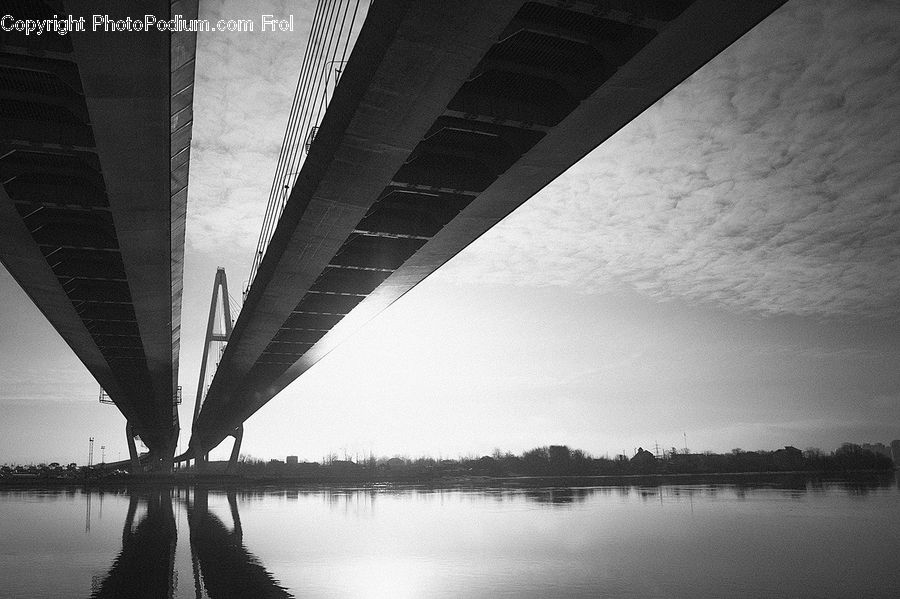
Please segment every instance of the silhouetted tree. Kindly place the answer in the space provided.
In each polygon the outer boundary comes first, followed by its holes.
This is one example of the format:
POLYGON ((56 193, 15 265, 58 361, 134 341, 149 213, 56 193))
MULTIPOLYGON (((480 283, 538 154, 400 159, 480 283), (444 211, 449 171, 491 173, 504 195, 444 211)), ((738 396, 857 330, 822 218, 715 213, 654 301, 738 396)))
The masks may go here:
POLYGON ((523 469, 525 474, 534 475, 545 475, 549 473, 550 467, 550 459, 548 447, 540 447, 525 452, 522 456, 523 469))

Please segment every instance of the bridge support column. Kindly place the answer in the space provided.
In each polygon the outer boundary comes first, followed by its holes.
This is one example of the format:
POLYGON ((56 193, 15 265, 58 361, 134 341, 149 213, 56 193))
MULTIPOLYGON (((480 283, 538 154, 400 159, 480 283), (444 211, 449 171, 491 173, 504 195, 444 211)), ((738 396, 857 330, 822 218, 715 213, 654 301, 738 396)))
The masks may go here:
POLYGON ((134 428, 130 422, 126 424, 126 434, 129 453, 130 465, 131 472, 134 473, 141 471, 141 466, 135 442, 134 428))
POLYGON ((174 466, 175 453, 177 446, 179 429, 176 425, 173 430, 163 438, 156 438, 154 444, 149 447, 149 452, 146 456, 144 464, 144 470, 157 473, 171 473, 174 466))
POLYGON ((194 459, 194 464, 196 472, 201 472, 206 470, 208 465, 209 457, 208 452, 200 452, 202 453, 197 453, 194 459))
POLYGON ((160 472, 171 473, 174 467, 174 459, 177 446, 179 429, 176 425, 174 433, 168 441, 160 458, 159 465, 160 472))
POLYGON ((226 472, 230 474, 235 472, 240 452, 243 434, 243 425, 241 425, 233 431, 232 435, 235 439, 226 472))

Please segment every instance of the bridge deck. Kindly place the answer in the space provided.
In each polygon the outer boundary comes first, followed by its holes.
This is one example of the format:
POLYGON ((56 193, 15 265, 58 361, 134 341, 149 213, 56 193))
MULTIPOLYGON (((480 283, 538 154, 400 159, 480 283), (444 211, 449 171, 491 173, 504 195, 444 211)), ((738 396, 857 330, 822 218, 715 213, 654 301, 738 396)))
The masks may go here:
MULTIPOLYGON (((34 36, 0 32, 0 260, 90 371, 152 451, 172 443, 178 429, 177 414, 172 405, 177 378, 185 210, 192 113, 195 34, 153 32, 138 34, 90 32, 34 36)), ((20 4, 18 18, 44 18, 88 11, 122 19, 129 13, 127 4, 115 0, 87 3, 47 1, 20 4)), ((160 0, 140 5, 140 17, 147 13, 196 15, 197 0, 176 1, 160 0)))
POLYGON ((466 3, 383 1, 374 3, 247 297, 196 424, 191 446, 209 449, 347 337, 773 11, 783 0, 748 2, 722 0, 570 3, 474 0, 466 3))

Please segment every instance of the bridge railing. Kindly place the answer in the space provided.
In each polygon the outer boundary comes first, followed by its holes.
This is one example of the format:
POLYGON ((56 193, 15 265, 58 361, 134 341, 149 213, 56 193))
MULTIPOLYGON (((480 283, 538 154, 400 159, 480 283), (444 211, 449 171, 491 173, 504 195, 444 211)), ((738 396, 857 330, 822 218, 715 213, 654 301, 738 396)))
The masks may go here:
POLYGON ((326 111, 331 98, 340 81, 340 77, 366 16, 371 0, 318 0, 301 69, 270 192, 265 215, 248 281, 244 290, 245 297, 251 286, 304 161, 315 138, 318 126, 326 111))

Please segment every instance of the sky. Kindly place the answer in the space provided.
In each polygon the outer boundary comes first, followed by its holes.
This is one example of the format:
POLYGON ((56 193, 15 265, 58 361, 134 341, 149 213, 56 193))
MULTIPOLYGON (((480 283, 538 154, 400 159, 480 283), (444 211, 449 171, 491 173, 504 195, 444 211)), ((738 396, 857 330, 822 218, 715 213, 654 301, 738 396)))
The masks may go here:
MULTIPOLYGON (((832 450, 842 442, 887 442, 900 437, 900 121, 900 4, 889 1, 792 0, 637 118, 363 328, 277 396, 246 422, 242 453, 264 458, 382 455, 454 457, 564 443, 598 455, 631 454, 637 446, 699 450, 774 449, 788 444, 832 450)), ((186 447, 215 267, 226 267, 232 296, 239 298, 253 255, 306 41, 312 2, 203 2, 201 16, 213 19, 296 15, 294 32, 199 34, 185 265, 180 382, 184 388, 182 448, 186 447)), ((5 271, 0 271, 0 462, 86 461, 89 435, 111 460, 126 455, 124 419, 114 407, 98 403, 99 386, 5 271)), ((211 454, 225 460, 231 447, 228 440, 211 454)))

